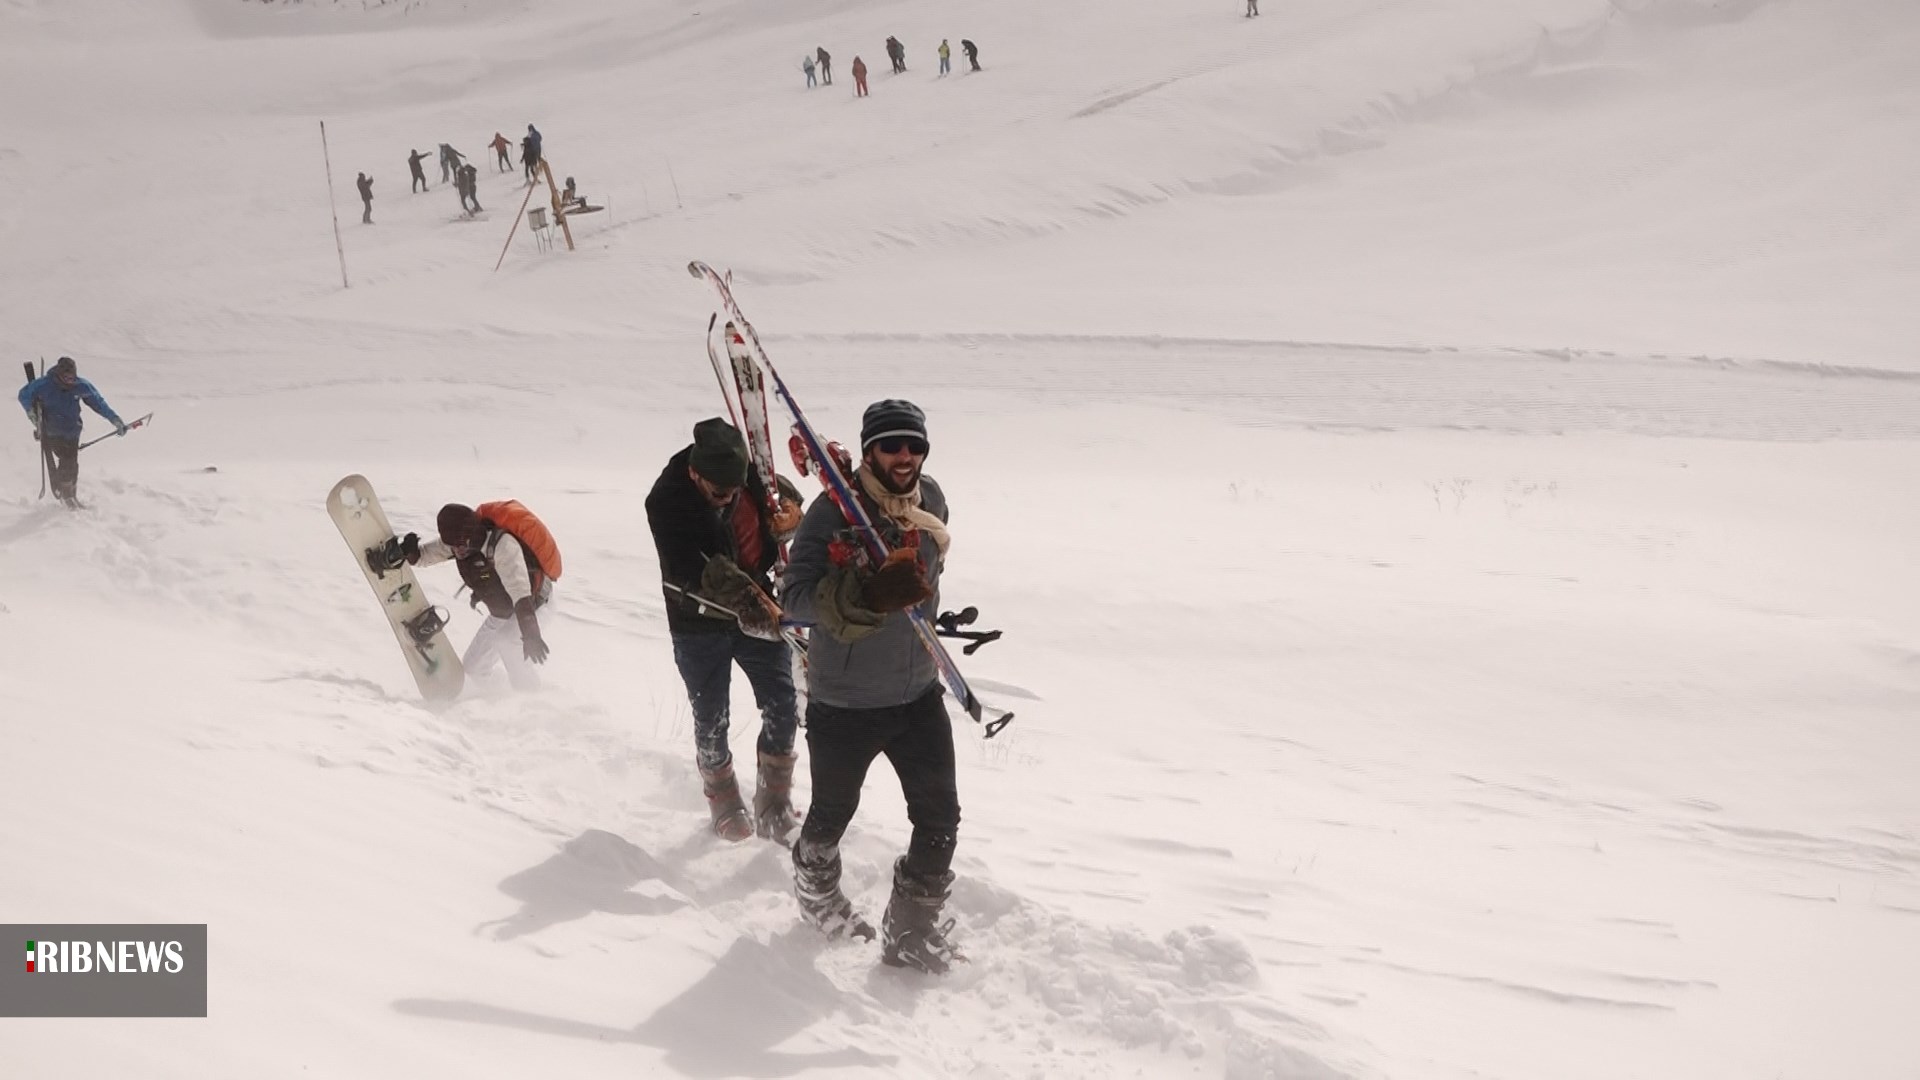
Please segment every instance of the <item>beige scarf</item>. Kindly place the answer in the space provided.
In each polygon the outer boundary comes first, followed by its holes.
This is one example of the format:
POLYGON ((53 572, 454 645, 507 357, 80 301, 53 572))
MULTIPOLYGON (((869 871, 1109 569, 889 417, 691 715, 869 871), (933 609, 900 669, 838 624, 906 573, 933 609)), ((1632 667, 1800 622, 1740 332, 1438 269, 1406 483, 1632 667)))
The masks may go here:
POLYGON ((949 529, 937 516, 921 507, 919 485, 905 495, 898 495, 886 490, 868 468, 862 467, 855 471, 862 489, 886 517, 906 529, 919 529, 928 533, 933 539, 943 560, 948 550, 950 541, 949 529))

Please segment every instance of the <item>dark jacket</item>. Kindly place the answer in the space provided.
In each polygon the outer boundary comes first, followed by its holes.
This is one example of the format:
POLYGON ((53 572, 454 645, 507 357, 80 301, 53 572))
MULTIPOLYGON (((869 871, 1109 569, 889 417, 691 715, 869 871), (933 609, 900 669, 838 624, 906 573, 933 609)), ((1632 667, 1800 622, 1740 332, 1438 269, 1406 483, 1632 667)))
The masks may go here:
MULTIPOLYGON (((516 601, 530 596, 537 609, 549 599, 546 586, 535 592, 530 585, 530 569, 538 564, 519 539, 489 523, 489 530, 484 541, 465 556, 454 559, 460 577, 471 592, 470 606, 486 608, 490 616, 499 619, 514 618, 516 601)), ((429 559, 429 548, 445 549, 438 541, 422 546, 423 555, 419 565, 429 565, 439 559, 429 559)), ((450 551, 440 557, 451 557, 450 551)))
MULTIPOLYGON (((818 629, 808 637, 807 688, 809 699, 844 708, 876 708, 914 703, 939 682, 938 671, 905 612, 894 612, 874 633, 849 645, 818 629)), ((835 568, 832 548, 841 545, 859 549, 859 540, 832 499, 822 496, 813 501, 789 547, 789 559, 781 585, 780 599, 785 613, 797 622, 819 622, 818 586, 835 568)), ((938 615, 941 561, 932 540, 917 533, 920 568, 934 592, 920 607, 929 621, 938 615)), ((938 483, 923 475, 921 479, 921 507, 946 521, 949 509, 938 483)), ((903 531, 868 504, 866 509, 889 548, 903 547, 903 531)))
MULTIPOLYGON (((689 475, 690 446, 671 457, 646 499, 645 508, 659 559, 661 580, 688 590, 698 590, 708 555, 721 555, 733 560, 771 596, 772 588, 768 575, 777 559, 779 549, 768 522, 765 488, 755 468, 749 466, 746 483, 738 498, 755 512, 760 543, 761 556, 750 565, 741 563, 729 517, 710 506, 689 475)), ((735 625, 731 618, 698 615, 695 603, 663 587, 670 631, 675 633, 727 631, 735 625)))
POLYGON ((370 202, 372 197, 372 186, 373 182, 371 178, 363 176, 357 180, 356 184, 363 201, 370 202))
POLYGON ((62 387, 52 374, 39 377, 26 384, 18 395, 19 402, 30 416, 38 408, 42 435, 61 440, 77 440, 83 430, 80 407, 83 402, 94 411, 117 426, 121 420, 85 378, 77 378, 72 388, 62 387))

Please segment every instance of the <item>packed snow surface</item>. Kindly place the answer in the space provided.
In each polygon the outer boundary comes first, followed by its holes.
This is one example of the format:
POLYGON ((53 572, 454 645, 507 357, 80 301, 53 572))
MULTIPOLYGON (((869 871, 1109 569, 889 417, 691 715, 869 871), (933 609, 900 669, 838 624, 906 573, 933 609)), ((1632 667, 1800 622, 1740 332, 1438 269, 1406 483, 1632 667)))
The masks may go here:
MULTIPOLYGON (((1 922, 206 922, 212 947, 208 1019, 9 1021, 8 1077, 1253 1077, 1442 1080, 1913 1080, 1920 1075, 1920 557, 1920 7, 1907 0, 1266 0, 1255 19, 1235 0, 333 0, 0 0, 0 335, 11 362, 70 355, 120 413, 155 424, 85 452, 78 513, 34 498, 39 456, 23 422, 0 445, 1 922), (726 268, 779 369, 827 435, 851 441, 868 401, 907 396, 925 407, 954 537, 943 597, 1006 635, 962 664, 984 698, 1019 715, 995 740, 957 720, 964 816, 951 911, 973 963, 940 981, 879 966, 872 946, 826 943, 798 923, 783 849, 710 836, 641 500, 695 421, 724 412, 700 340, 716 298, 684 271, 694 257, 726 268), (540 694, 480 685, 450 709, 427 711, 322 505, 333 482, 368 475, 400 528, 428 529, 439 504, 517 497, 550 523, 566 556, 540 694), (550 251, 517 219, 528 191, 483 146, 528 125, 595 204, 550 251), (408 193, 406 153, 447 142, 480 166, 482 215, 468 220, 430 160, 427 193, 408 193), (799 58, 824 45, 835 84, 808 90, 799 58), (361 225, 357 173, 374 177, 373 225, 361 225), (907 43, 909 71, 886 73, 885 37, 907 43), (852 96, 854 56, 873 68, 871 97, 852 96)), ((884 764, 845 843, 849 893, 877 915, 908 825, 884 764)), ((463 644, 477 624, 445 568, 421 571, 463 644)), ((733 744, 744 761, 759 721, 738 679, 733 744)))

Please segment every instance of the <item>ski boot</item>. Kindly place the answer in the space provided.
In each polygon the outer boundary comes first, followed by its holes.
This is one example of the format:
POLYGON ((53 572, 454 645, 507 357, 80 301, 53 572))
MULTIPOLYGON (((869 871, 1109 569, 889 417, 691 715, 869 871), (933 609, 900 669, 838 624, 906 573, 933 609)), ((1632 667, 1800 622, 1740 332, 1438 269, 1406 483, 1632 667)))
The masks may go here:
POLYGON ((754 835, 754 825, 743 802, 732 763, 728 763, 717 769, 700 768, 704 792, 709 803, 712 830, 719 837, 730 842, 744 841, 754 835))
POLYGON ((874 928, 854 908, 840 888, 841 862, 837 847, 827 847, 803 839, 794 845, 794 891, 804 920, 831 939, 848 937, 872 941, 877 937, 874 928))
POLYGON ((784 846, 791 846, 793 835, 800 825, 791 800, 793 776, 798 754, 790 752, 782 756, 759 752, 757 785, 753 800, 753 813, 756 834, 762 838, 772 840, 784 846))
POLYGON ((906 867, 906 860, 903 855, 895 861, 893 889, 883 920, 881 939, 883 963, 896 967, 907 967, 934 975, 946 974, 953 964, 966 962, 966 958, 948 938, 955 925, 953 918, 940 922, 941 909, 949 896, 954 875, 949 871, 932 878, 913 875, 906 867))

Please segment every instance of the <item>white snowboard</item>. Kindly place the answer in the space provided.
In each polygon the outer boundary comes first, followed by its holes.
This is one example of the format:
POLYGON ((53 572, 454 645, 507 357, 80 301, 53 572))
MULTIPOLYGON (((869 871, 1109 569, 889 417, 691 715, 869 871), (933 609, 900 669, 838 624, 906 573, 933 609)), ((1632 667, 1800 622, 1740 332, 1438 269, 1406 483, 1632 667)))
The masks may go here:
POLYGON ((379 567, 369 553, 378 553, 395 535, 368 480, 356 474, 340 480, 327 497, 328 510, 385 613, 421 693, 429 701, 451 701, 461 693, 465 675, 459 658, 444 632, 445 615, 429 603, 410 566, 403 562, 392 568, 379 567))

